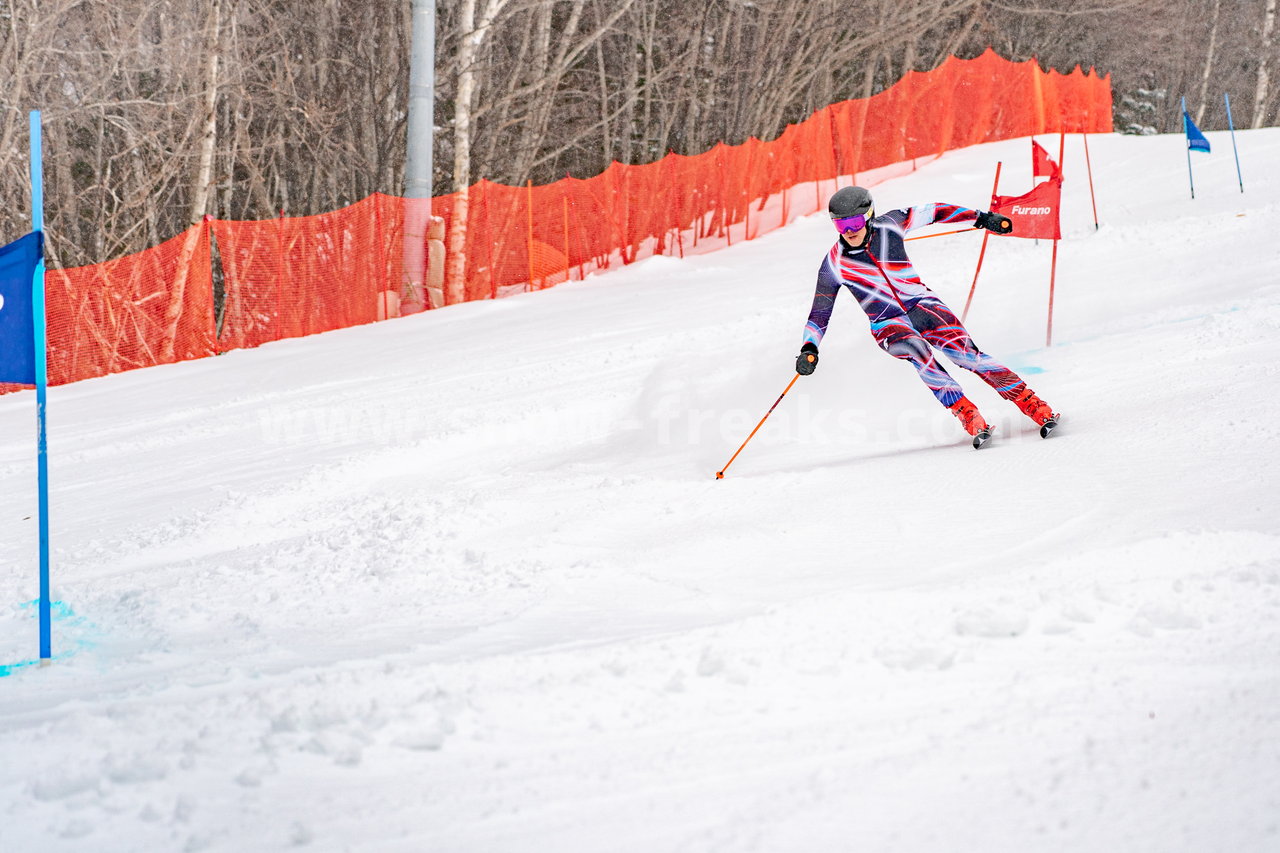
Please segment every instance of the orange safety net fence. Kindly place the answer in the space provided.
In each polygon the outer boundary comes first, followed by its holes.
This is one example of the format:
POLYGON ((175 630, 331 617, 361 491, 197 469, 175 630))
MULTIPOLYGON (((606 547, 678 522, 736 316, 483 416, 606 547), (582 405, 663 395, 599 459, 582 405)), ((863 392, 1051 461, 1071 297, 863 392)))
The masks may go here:
MULTIPOLYGON (((202 226, 196 226, 151 249, 99 264, 46 271, 46 321, 48 333, 48 375, 50 384, 61 384, 127 370, 214 355, 213 296, 208 231, 202 226)), ((0 385, 0 392, 16 390, 25 386, 0 385)))
POLYGON ((449 232, 465 229, 465 275, 449 301, 489 298, 542 287, 655 254, 681 255, 710 250, 760 235, 823 208, 838 179, 868 181, 867 171, 985 142, 1049 132, 1108 132, 1112 130, 1110 79, 1076 70, 1067 75, 1042 71, 1035 62, 1011 63, 989 50, 973 61, 951 58, 932 72, 911 72, 891 88, 873 97, 832 104, 768 142, 753 138, 738 146, 719 145, 695 157, 671 154, 654 163, 635 166, 613 163, 604 173, 586 180, 566 179, 544 186, 512 187, 482 181, 467 190, 465 223, 456 214, 460 193, 434 199, 433 213, 445 219, 449 232))
POLYGON ((256 346, 269 341, 302 336, 353 326, 397 315, 403 255, 403 199, 376 194, 356 204, 334 212, 308 217, 246 222, 213 220, 210 225, 221 259, 225 293, 218 321, 217 347, 219 351, 256 346), (384 291, 391 291, 395 296, 383 298, 384 291))
MULTIPOLYGON (((655 254, 685 256, 753 238, 820 209, 840 180, 874 182, 868 171, 941 155, 945 151, 991 141, 1052 132, 1112 132, 1110 78, 1076 70, 1069 74, 1042 71, 1035 62, 1013 63, 989 50, 974 60, 949 59, 933 72, 910 72, 893 87, 870 98, 831 104, 767 143, 753 138, 738 146, 723 145, 694 156, 669 155, 654 163, 632 166, 616 163, 589 180, 567 178, 544 186, 510 187, 482 181, 467 190, 432 200, 432 213, 446 222, 445 246, 462 248, 461 275, 453 274, 432 306, 535 290, 655 254)), ((405 282, 405 199, 376 194, 352 206, 325 215, 246 222, 212 220, 146 252, 88 267, 48 272, 50 382, 59 384, 127 369, 186 359, 398 316, 401 297, 411 297, 405 282), (220 259, 220 280, 210 268, 220 259)))

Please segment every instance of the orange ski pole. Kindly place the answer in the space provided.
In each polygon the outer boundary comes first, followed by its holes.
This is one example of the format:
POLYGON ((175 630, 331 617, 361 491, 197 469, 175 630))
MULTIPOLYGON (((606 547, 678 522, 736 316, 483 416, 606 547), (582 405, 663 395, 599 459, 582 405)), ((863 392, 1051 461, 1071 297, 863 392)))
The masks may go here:
MULTIPOLYGON (((763 425, 769 416, 777 407, 798 379, 801 374, 797 373, 793 378, 779 397, 766 413, 726 464, 716 475, 717 480, 723 479, 725 472, 763 425)), ((813 362, 814 356, 809 353, 809 360, 813 362)))
POLYGON ((972 233, 975 229, 971 227, 968 228, 912 237, 908 237, 903 241, 909 241, 926 239, 963 233, 972 233))

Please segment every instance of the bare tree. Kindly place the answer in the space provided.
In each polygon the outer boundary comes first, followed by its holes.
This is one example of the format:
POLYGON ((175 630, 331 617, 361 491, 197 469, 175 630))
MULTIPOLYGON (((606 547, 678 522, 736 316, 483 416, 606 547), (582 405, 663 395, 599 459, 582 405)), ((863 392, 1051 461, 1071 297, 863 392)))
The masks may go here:
POLYGON ((453 303, 463 301, 465 294, 466 244, 471 180, 472 110, 479 72, 477 61, 487 35, 509 0, 481 0, 477 17, 477 0, 462 0, 459 15, 459 45, 456 53, 457 87, 454 97, 453 146, 454 167, 453 172, 454 191, 457 195, 452 212, 453 220, 447 253, 446 302, 453 303))
POLYGON ((1259 128, 1264 125, 1269 88, 1270 63, 1273 58, 1273 37, 1276 15, 1276 0, 1266 0, 1256 81, 1251 128, 1259 128))
POLYGON ((191 204, 188 216, 188 229, 173 285, 169 289, 169 301, 165 318, 166 335, 161 350, 161 360, 173 361, 185 301, 186 289, 192 259, 202 235, 197 227, 202 220, 208 203, 217 135, 217 107, 221 45, 222 0, 213 0, 208 12, 207 34, 204 49, 204 91, 200 104, 201 110, 196 117, 201 128, 200 133, 199 157, 190 192, 191 204))
POLYGON ((215 149, 217 144, 217 104, 219 80, 221 18, 221 0, 212 0, 208 13, 208 33, 204 52, 203 65, 204 69, 202 109, 198 116, 201 125, 198 162, 190 191, 191 202, 188 223, 192 225, 199 223, 205 214, 209 198, 215 149))
POLYGON ((1221 0, 1213 0, 1210 30, 1203 71, 1201 75, 1201 81, 1196 118, 1197 124, 1203 123, 1207 102, 1208 85, 1212 74, 1214 57, 1221 6, 1221 0))

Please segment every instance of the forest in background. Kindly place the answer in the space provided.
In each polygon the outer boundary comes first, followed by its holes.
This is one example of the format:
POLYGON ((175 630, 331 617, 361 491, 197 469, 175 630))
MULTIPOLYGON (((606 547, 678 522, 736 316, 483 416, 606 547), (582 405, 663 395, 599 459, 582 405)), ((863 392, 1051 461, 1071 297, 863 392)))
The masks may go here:
MULTIPOLYGON (((1280 112, 1280 92, 1269 84, 1276 65, 1274 0, 712 0, 694 7, 679 0, 456 0, 436 4, 434 192, 440 196, 483 179, 515 185, 599 174, 612 160, 636 164, 756 137, 767 140, 826 104, 881 92, 910 70, 932 70, 948 56, 975 57, 988 47, 1012 61, 1031 59, 1064 73, 1078 65, 1112 75, 1116 131, 1147 134, 1178 130, 1180 97, 1203 129, 1226 128, 1223 92, 1230 93, 1236 127, 1272 125, 1280 112)), ((51 268, 93 263, 157 245, 207 214, 226 219, 259 219, 329 212, 375 193, 403 193, 412 0, 376 3, 347 0, 112 0, 0 0, 0 243, 29 231, 27 112, 43 110, 47 248, 51 268)))

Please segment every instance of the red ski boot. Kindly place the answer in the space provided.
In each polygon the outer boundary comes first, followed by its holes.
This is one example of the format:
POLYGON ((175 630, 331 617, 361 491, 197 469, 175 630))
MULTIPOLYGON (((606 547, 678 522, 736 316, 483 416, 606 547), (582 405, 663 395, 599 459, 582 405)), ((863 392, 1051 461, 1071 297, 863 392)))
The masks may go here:
POLYGON ((975 405, 964 396, 949 407, 952 412, 961 422, 964 428, 973 438, 973 445, 975 449, 981 448, 989 439, 991 435, 991 428, 978 411, 975 405))
POLYGON ((1037 396, 1029 388, 1025 388, 1013 401, 1023 413, 1039 425, 1043 425, 1047 421, 1053 417, 1052 409, 1037 396))
POLYGON ((1047 437, 1057 425, 1059 416, 1042 400, 1032 392, 1030 388, 1025 388, 1023 392, 1013 401, 1023 413, 1033 420, 1040 428, 1041 437, 1047 437))

